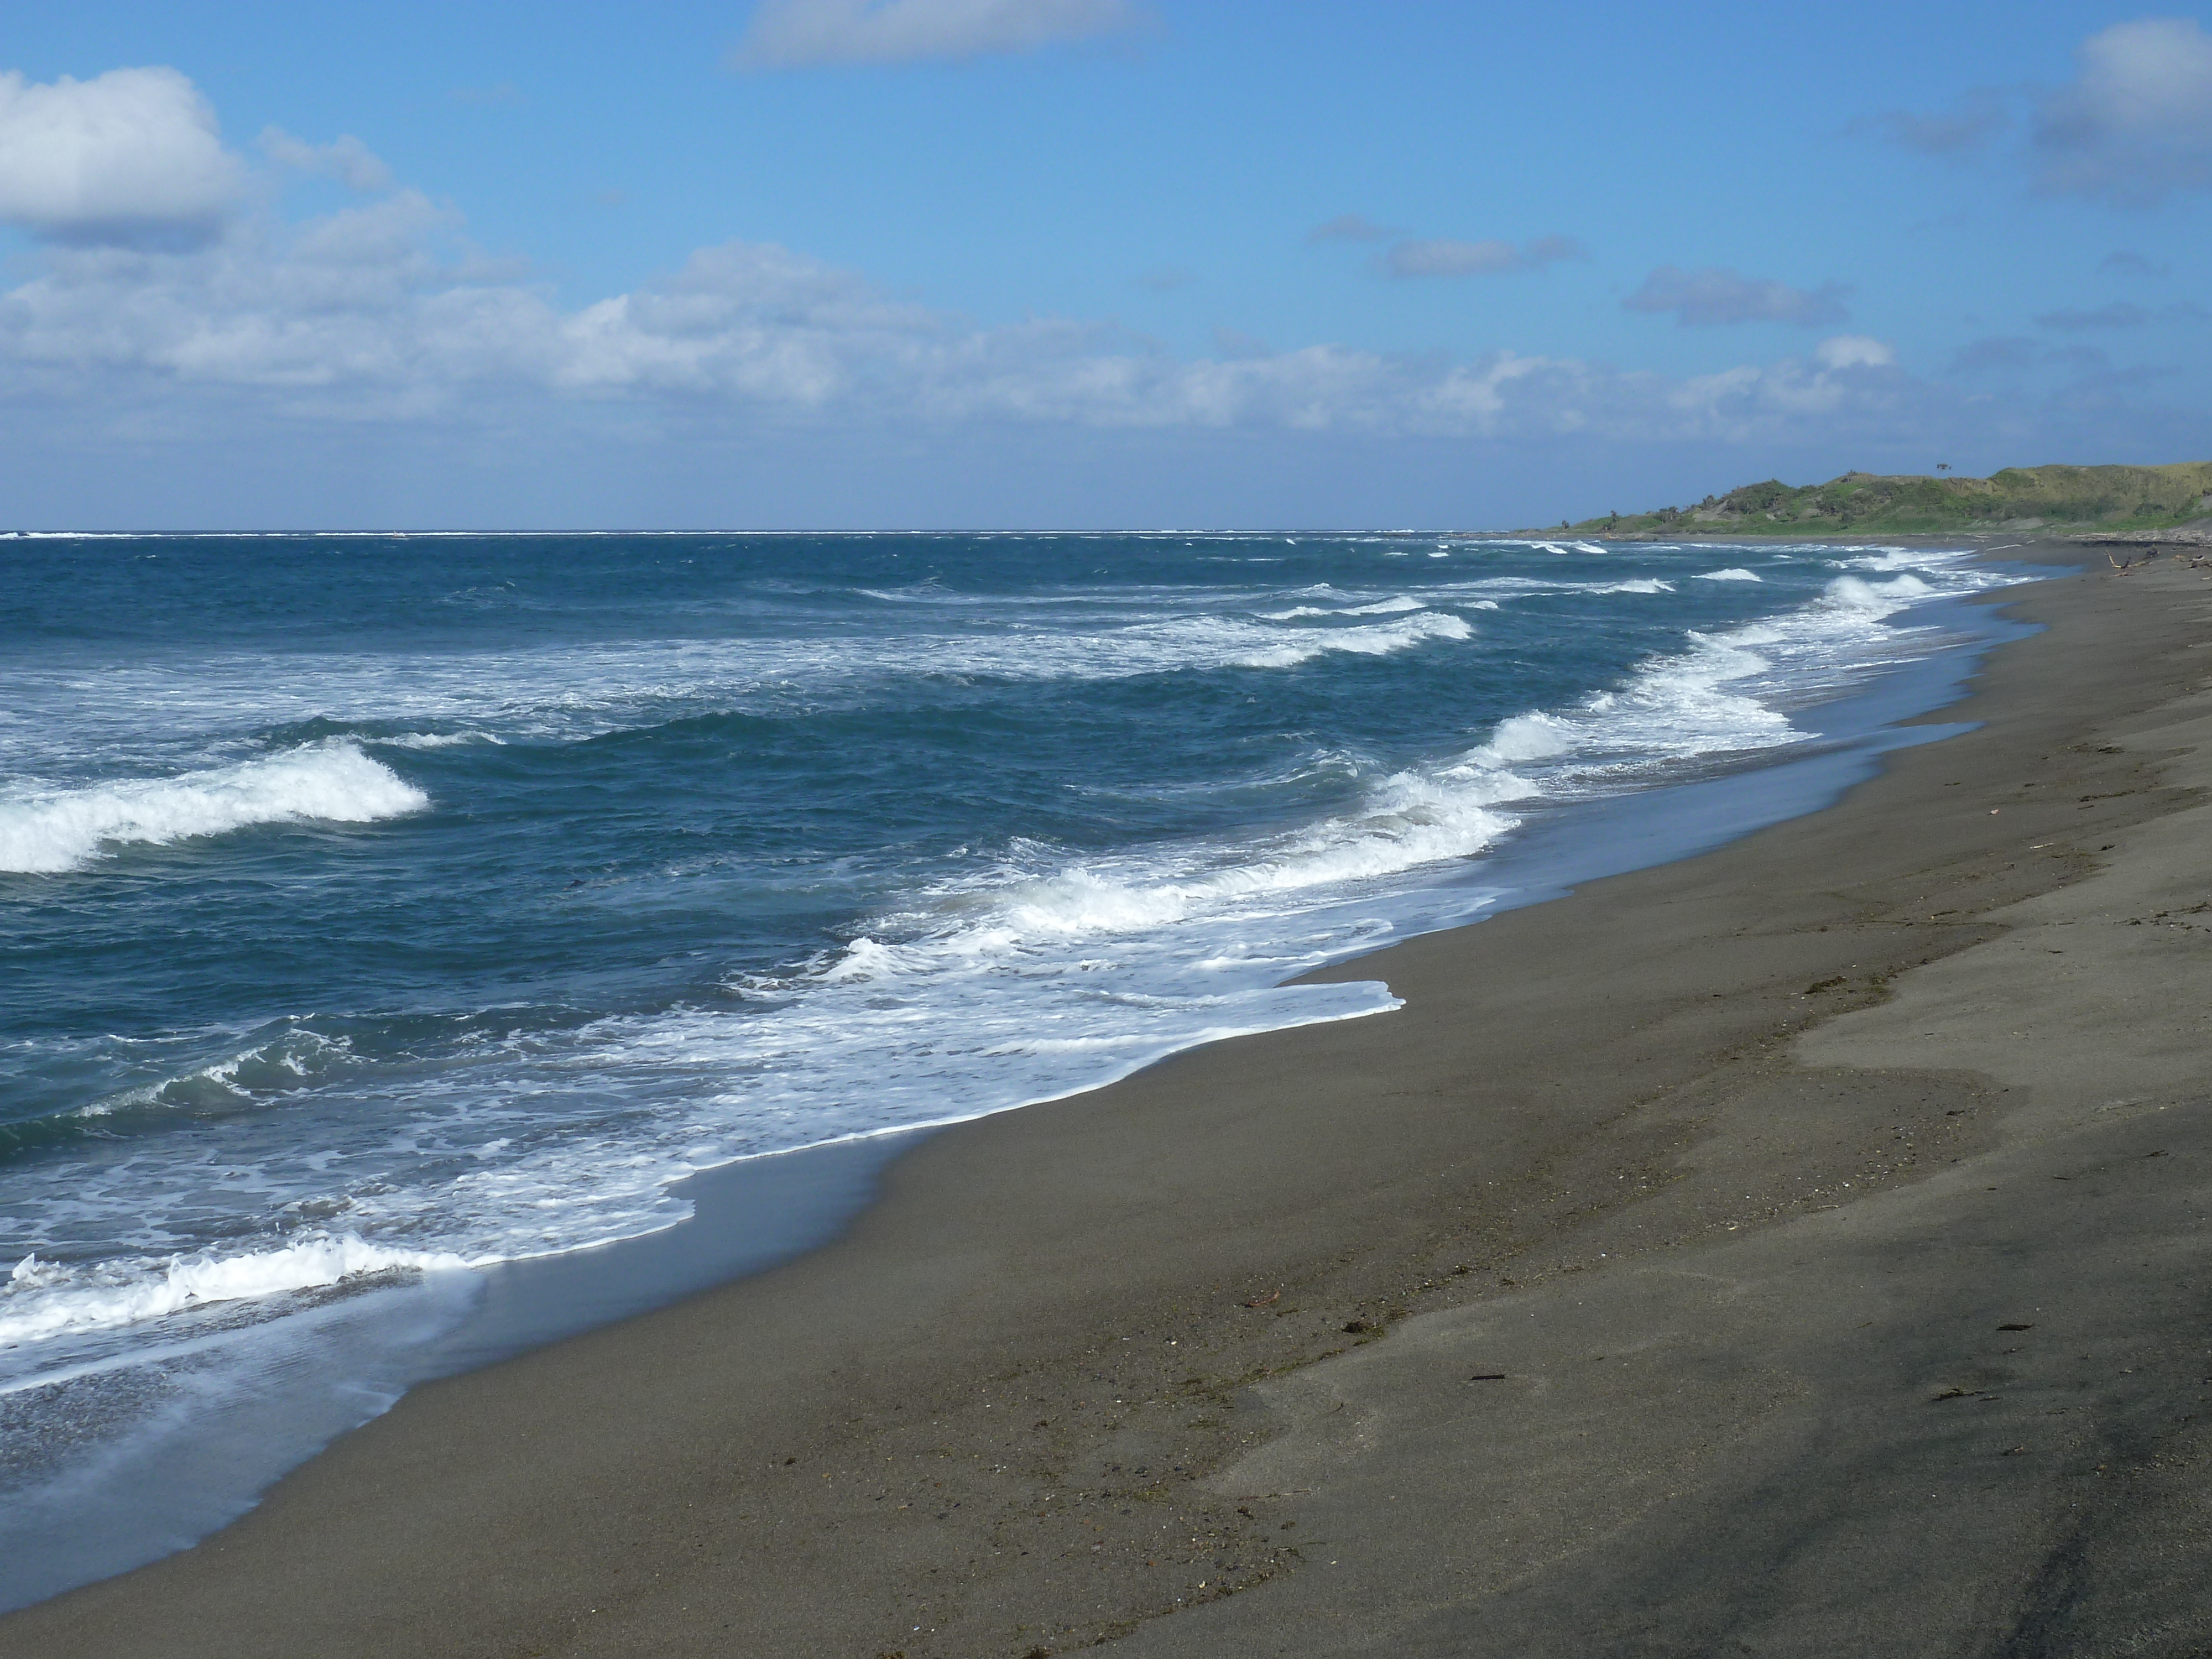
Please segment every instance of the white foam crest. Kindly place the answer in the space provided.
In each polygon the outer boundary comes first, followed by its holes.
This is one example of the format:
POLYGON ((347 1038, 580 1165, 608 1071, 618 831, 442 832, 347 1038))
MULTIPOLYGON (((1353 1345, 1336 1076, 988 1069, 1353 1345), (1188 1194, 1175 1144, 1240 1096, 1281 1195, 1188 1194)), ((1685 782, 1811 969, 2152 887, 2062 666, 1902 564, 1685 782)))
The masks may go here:
MULTIPOLYGON (((1140 852, 1055 869, 1029 853, 963 889, 931 893, 923 912, 887 919, 836 957, 781 982, 739 1019, 713 1008, 605 1022, 537 1055, 518 1052, 493 1092, 455 1070, 421 1079, 404 1132, 410 1152, 480 1161, 457 1181, 442 1173, 389 1190, 353 1184, 386 1169, 383 1147, 315 1190, 378 1194, 346 1217, 370 1239, 406 1240, 422 1250, 364 1245, 374 1255, 296 1270, 138 1256, 132 1282, 0 1285, 0 1318, 33 1309, 10 1294, 106 1297, 109 1316, 132 1322, 220 1299, 336 1285, 350 1272, 444 1266, 595 1242, 672 1218, 665 1182, 693 1168, 768 1149, 981 1113, 1073 1089, 1206 1036, 1371 1012, 1389 1004, 1374 987, 1274 988, 1283 977, 1389 933, 1370 898, 1402 895, 1401 872, 1481 852, 1513 825, 1510 802, 1567 793, 1609 766, 1608 789, 1672 758, 1795 740, 1790 720, 1760 699, 1787 700, 1790 671, 1825 664, 1861 638, 1896 652, 1883 616, 1957 583, 1868 567, 1808 606, 1747 628, 1698 636, 1606 695, 1506 720, 1457 763, 1381 778, 1352 811, 1282 836, 1140 852)), ((1039 641, 964 635, 894 641, 886 652, 947 671, 1126 673, 1239 661, 1256 647, 1395 649, 1467 624, 1416 606, 1382 625, 1285 629, 1218 615, 1163 618, 1039 641)), ((562 655, 540 665, 549 675, 581 664, 629 683, 656 665, 686 691, 736 665, 806 663, 802 648, 766 664, 745 641, 672 645, 658 657, 562 655)), ((214 1144, 162 1171, 175 1193, 194 1195, 228 1170, 228 1148, 214 1144)), ((515 683, 453 679, 444 690, 514 694, 515 683)), ((495 696, 435 720, 505 714, 495 696)), ((429 718, 386 706, 370 712, 379 721, 429 718)), ((409 690, 398 676, 368 688, 409 690)), ((501 672, 526 653, 491 659, 501 672)))
MULTIPOLYGON (((70 708, 74 741, 87 752, 146 755, 149 765, 190 734, 234 732, 244 718, 263 726, 317 720, 390 726, 421 721, 412 742, 368 737, 337 741, 429 747, 439 727, 457 726, 482 740, 574 740, 692 713, 786 708, 794 698, 860 696, 917 674, 1036 681, 1114 680, 1149 674, 1294 666, 1328 652, 1379 654, 1468 635, 1465 622, 1416 607, 1374 623, 1316 629, 1215 611, 1133 617, 1115 625, 914 632, 859 638, 720 639, 586 644, 403 658, 357 655, 318 657, 307 671, 294 658, 246 653, 200 660, 185 673, 156 663, 104 670, 95 688, 60 675, 41 675, 23 689, 49 705, 70 708), (149 730, 161 732, 160 746, 147 745, 149 730)), ((1374 595, 1333 592, 1328 596, 1370 604, 1374 595)))
POLYGON ((199 1108, 222 1103, 248 1103, 266 1097, 282 1095, 312 1083, 353 1055, 353 1043, 344 1036, 327 1036, 313 1030, 295 1029, 273 1041, 254 1045, 223 1059, 181 1073, 140 1085, 76 1107, 64 1115, 76 1119, 94 1119, 128 1110, 171 1105, 199 1108))
POLYGON ((1743 568, 1730 568, 1698 574, 1692 579, 1714 581, 1749 582, 1760 582, 1763 579, 1754 572, 1743 568))
POLYGON ((1504 768, 1516 763, 1547 758, 1567 751, 1574 746, 1577 735, 1574 726, 1560 716, 1540 711, 1514 716, 1498 724, 1489 742, 1471 752, 1470 758, 1485 768, 1504 768))
POLYGON ((1649 664, 1619 690, 1595 694, 1571 710, 1529 712, 1500 722, 1487 742, 1468 750, 1455 769, 1479 774, 1538 763, 1547 789, 1573 792, 1594 774, 1625 766, 1637 771, 1710 754, 1758 749, 1792 741, 1799 735, 1785 714, 1766 706, 1750 690, 1734 684, 1761 675, 1771 664, 1741 642, 1693 634, 1689 653, 1649 664))
POLYGON ((1605 595, 1619 593, 1656 594, 1674 592, 1673 582, 1662 578, 1644 577, 1595 581, 1521 576, 1496 576, 1461 582, 1438 583, 1424 591, 1431 602, 1445 595, 1578 593, 1605 595))
MULTIPOLYGON (((1917 572, 1884 556, 1879 568, 1898 572, 1885 581, 1847 574, 1831 580, 1820 597, 1794 611, 1719 632, 1688 632, 1689 651, 1651 660, 1619 690, 1595 694, 1572 710, 1530 712, 1508 719, 1462 759, 1459 769, 1479 773, 1540 762, 1547 787, 1574 791, 1600 773, 1639 772, 1666 763, 1786 744, 1802 737, 1778 702, 1808 696, 1859 660, 1894 660, 1911 630, 1901 635, 1884 620, 1897 612, 1954 589, 1926 579, 1942 574, 1949 556, 1906 556, 1918 562, 1917 572)), ((2002 579, 1982 575, 1966 585, 1977 588, 2002 579)))
POLYGON ((1230 655, 1224 665, 1258 668, 1293 666, 1331 652, 1381 656, 1436 639, 1462 640, 1472 637, 1473 627, 1460 617, 1423 610, 1392 623, 1340 629, 1302 630, 1273 643, 1230 655))
POLYGON ((349 1279, 397 1271, 425 1272, 469 1266, 459 1255, 441 1252, 401 1249, 370 1243, 352 1234, 302 1237, 278 1248, 226 1257, 202 1255, 139 1261, 106 1261, 88 1269, 25 1255, 0 1289, 0 1348, 70 1334, 113 1328, 216 1304, 331 1287, 349 1279))
POLYGON ((1342 608, 1301 606, 1281 611, 1261 613, 1268 621, 1285 621, 1327 617, 1358 617, 1397 614, 1425 609, 1424 599, 1408 596, 1397 596, 1370 604, 1342 608))
POLYGON ((1407 770, 1379 781, 1358 811, 1229 852, 1235 861, 1222 862, 1223 849, 1160 855, 1150 865, 1116 860, 1064 867, 1046 876, 1012 876, 981 892, 971 886, 948 894, 969 908, 980 897, 987 908, 982 917, 902 945, 860 938, 820 973, 825 982, 842 983, 939 971, 953 959, 967 962, 1069 940, 1149 933, 1196 919, 1224 916, 1254 902, 1316 901, 1358 884, 1480 852, 1518 822, 1498 806, 1534 793, 1534 785, 1504 771, 1452 778, 1407 770))
POLYGON ((964 605, 976 603, 974 598, 933 581, 925 581, 904 589, 882 589, 862 586, 853 590, 866 597, 886 602, 902 604, 964 605))
POLYGON ((1848 562, 1856 568, 1881 572, 1905 570, 1921 570, 1957 562, 1969 556, 1964 550, 1939 552, 1897 547, 1861 549, 1861 556, 1848 562))
POLYGON ((835 984, 865 981, 897 973, 909 967, 912 956, 896 945, 886 944, 864 935, 853 940, 819 975, 823 982, 835 984))
POLYGON ((346 739, 313 744, 273 757, 159 779, 129 780, 0 803, 0 871, 54 874, 82 867, 111 847, 127 844, 165 844, 259 824, 310 821, 368 823, 397 817, 428 806, 428 798, 346 739))
POLYGON ((412 732, 367 739, 380 745, 410 750, 434 750, 477 744, 502 745, 506 740, 494 733, 480 732, 461 732, 450 733, 412 732))
POLYGON ((1821 602, 1832 609, 1856 612, 1873 619, 1885 616, 1935 595, 1937 590, 1917 574, 1906 572, 1887 581, 1871 581, 1855 576, 1840 576, 1829 582, 1821 602))

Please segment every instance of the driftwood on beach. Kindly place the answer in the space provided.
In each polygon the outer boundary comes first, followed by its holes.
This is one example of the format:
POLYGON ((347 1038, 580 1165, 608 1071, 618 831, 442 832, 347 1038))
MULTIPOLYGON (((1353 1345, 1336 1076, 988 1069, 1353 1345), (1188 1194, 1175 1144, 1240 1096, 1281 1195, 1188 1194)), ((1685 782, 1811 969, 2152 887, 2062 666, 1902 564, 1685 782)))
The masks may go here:
POLYGON ((2212 546, 2212 517, 2172 527, 2123 532, 2092 532, 2070 536, 2066 539, 2087 544, 2102 546, 2201 547, 2212 546))

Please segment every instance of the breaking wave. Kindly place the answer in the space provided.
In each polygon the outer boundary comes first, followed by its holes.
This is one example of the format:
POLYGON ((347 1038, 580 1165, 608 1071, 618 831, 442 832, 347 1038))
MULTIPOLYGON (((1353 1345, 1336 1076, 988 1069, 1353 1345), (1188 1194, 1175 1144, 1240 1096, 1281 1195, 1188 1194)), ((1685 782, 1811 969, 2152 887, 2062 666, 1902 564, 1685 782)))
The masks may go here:
POLYGON ((222 1258, 205 1255, 178 1256, 150 1261, 110 1261, 88 1267, 40 1260, 35 1254, 25 1255, 0 1285, 0 1347, 112 1328, 225 1303, 264 1299, 285 1293, 324 1289, 378 1274, 425 1272, 469 1266, 459 1255, 386 1248, 347 1234, 302 1237, 279 1248, 222 1258))
POLYGON ((60 873, 81 868, 99 856, 126 845, 162 845, 262 824, 305 822, 368 823, 394 817, 427 807, 428 797, 347 740, 313 744, 276 757, 159 779, 127 780, 0 803, 0 871, 21 873, 60 873))

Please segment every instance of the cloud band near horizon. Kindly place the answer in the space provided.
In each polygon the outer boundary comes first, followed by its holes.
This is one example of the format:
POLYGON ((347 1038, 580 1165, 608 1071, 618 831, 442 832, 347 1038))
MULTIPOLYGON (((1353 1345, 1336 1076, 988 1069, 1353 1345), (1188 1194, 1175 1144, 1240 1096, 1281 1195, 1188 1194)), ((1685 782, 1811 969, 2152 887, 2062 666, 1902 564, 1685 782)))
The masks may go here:
MULTIPOLYGON (((0 216, 37 240, 27 278, 0 295, 0 407, 75 431, 208 435, 222 427, 544 433, 579 430, 583 410, 620 410, 693 432, 950 430, 1246 431, 1483 441, 1820 446, 1956 435, 1979 396, 1910 374, 1881 340, 1836 333, 1804 349, 1701 374, 1667 374, 1557 351, 1390 352, 1324 341, 1279 350, 1231 327, 1216 328, 1216 356, 1181 356, 1110 321, 1047 316, 991 326, 890 293, 865 276, 775 244, 737 240, 697 250, 663 276, 584 306, 565 307, 516 262, 488 260, 470 241, 461 214, 407 186, 357 137, 315 142, 269 128, 251 158, 223 145, 213 109, 185 76, 147 67, 42 86, 0 77, 0 216), (301 173, 332 179, 355 193, 352 204, 294 223, 277 213, 283 178, 301 173)), ((1839 283, 1807 290, 1726 270, 1661 267, 1626 303, 1689 325, 1768 321, 1816 328, 1845 321, 1839 283)), ((1572 238, 1552 234, 1523 244, 1401 239, 1382 252, 1388 275, 1450 278, 1529 271, 1589 255, 1572 238)), ((1963 367, 1975 374, 2044 362, 2102 373, 2093 355, 1990 349, 1963 367)), ((1398 234, 1349 214, 1316 232, 1315 240, 1373 240, 1398 234)))

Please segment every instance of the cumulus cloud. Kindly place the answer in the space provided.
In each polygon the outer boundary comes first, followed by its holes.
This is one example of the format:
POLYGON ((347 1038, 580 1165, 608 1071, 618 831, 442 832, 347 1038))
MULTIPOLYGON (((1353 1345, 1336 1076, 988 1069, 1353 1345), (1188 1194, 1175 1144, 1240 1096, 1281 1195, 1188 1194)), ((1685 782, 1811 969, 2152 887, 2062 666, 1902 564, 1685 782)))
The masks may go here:
POLYGON ((357 191, 374 193, 392 189, 396 182, 388 167, 356 137, 344 134, 329 144, 311 144, 273 126, 264 131, 258 143, 264 153, 278 164, 299 171, 335 178, 357 191))
POLYGON ((1380 267, 1392 277, 1458 277, 1535 270, 1565 259, 1589 258, 1586 248, 1575 238, 1555 234, 1538 238, 1520 247, 1504 240, 1463 241, 1448 239, 1409 240, 1395 244, 1381 258, 1380 267))
POLYGON ((738 243, 701 251, 659 281, 571 310, 526 282, 477 277, 459 219, 409 189, 288 228, 254 221, 195 254, 58 246, 46 252, 42 273, 0 297, 0 382, 15 404, 43 396, 54 406, 131 406, 133 399, 263 409, 287 420, 401 421, 557 420, 560 404, 611 404, 756 427, 865 420, 928 425, 1009 422, 1107 429, 1261 429, 1372 435, 1757 440, 1855 422, 1895 424, 1917 391, 1882 343, 1850 336, 1823 342, 1809 355, 1683 380, 1577 360, 1498 352, 1469 362, 1318 344, 1285 350, 1224 331, 1213 357, 1183 359, 1109 325, 1048 318, 985 329, 885 293, 861 276, 778 246, 738 243))
POLYGON ((1344 214, 1316 227, 1309 232, 1305 240, 1310 244, 1335 240, 1382 241, 1401 234, 1398 229, 1376 223, 1363 215, 1356 212, 1344 214))
POLYGON ((1148 21, 1148 14, 1130 0, 762 0, 732 60, 738 67, 763 69, 842 64, 896 64, 1031 51, 1051 45, 1091 39, 1135 28, 1148 21))
POLYGON ((1810 356, 1684 379, 1623 370, 1577 360, 1526 357, 1506 352, 1446 372, 1425 395, 1425 404, 1437 416, 1450 416, 1453 428, 1483 436, 1538 436, 1585 433, 1620 440, 1754 441, 1817 429, 1833 436, 1856 427, 1903 427, 1941 397, 1901 373, 1887 344, 1865 337, 1839 337, 1820 343, 1810 356))
POLYGON ((2130 206, 2148 206, 2176 191, 2212 188, 2212 39, 2191 18, 2164 18, 2118 23, 2089 38, 2077 51, 2077 77, 2038 100, 2031 126, 2038 187, 2044 193, 2080 195, 2130 206))
MULTIPOLYGON (((70 98, 3 131, 8 211, 46 234, 24 281, 0 295, 0 404, 37 422, 150 420, 203 436, 223 420, 550 430, 580 405, 615 405, 654 418, 763 432, 779 427, 1018 425, 1133 431, 1251 428, 1353 436, 1760 441, 1911 428, 1935 392, 1905 374, 1882 342, 1840 335, 1802 355, 1683 380, 1577 359, 1498 351, 1469 362, 1320 343, 1285 349, 1224 330, 1212 356, 1185 358, 1109 323, 1044 318, 987 328, 887 293, 864 276, 776 246, 737 242, 699 251, 661 278, 577 308, 474 252, 459 214, 399 184, 357 139, 317 145, 272 130, 261 146, 272 162, 345 179, 367 198, 296 224, 238 206, 241 166, 221 148, 212 114, 182 76, 146 70, 43 89, 8 83, 9 112, 41 89, 70 98), (70 100, 95 88, 94 109, 162 112, 152 158, 70 100), (63 188, 22 157, 89 156, 63 188)), ((1532 269, 1581 252, 1569 238, 1527 243, 1407 243, 1391 250, 1411 275, 1532 269)))
POLYGON ((244 169, 222 143, 214 111, 187 78, 172 68, 118 69, 82 82, 65 76, 51 83, 29 83, 17 72, 0 73, 0 218, 52 242, 91 246, 186 246, 207 243, 217 235, 243 192, 244 169))
POLYGON ((1842 301, 1851 290, 1845 285, 1831 283, 1811 291, 1776 281, 1746 277, 1732 268, 1708 267, 1692 271, 1668 264, 1652 270, 1641 287, 1621 301, 1625 310, 1650 313, 1674 313, 1679 326, 1705 326, 1771 321, 1818 327, 1847 319, 1849 313, 1842 301))
POLYGON ((2147 18, 2112 25, 2076 47, 2076 74, 2063 85, 2043 89, 1976 89, 1949 111, 1930 114, 1892 111, 1851 124, 1854 131, 1875 132, 1899 146, 1926 155, 1960 156, 1983 151, 1999 137, 2017 131, 2025 112, 2027 143, 2011 153, 2027 166, 2038 193, 2085 197, 2125 207, 2149 207, 2175 192, 2212 189, 2212 36, 2190 18, 2147 18))
POLYGON ((1886 343, 1868 336, 1836 336, 1820 342, 1814 352, 1814 361, 1826 369, 1887 368, 1894 367, 1897 357, 1893 348, 1886 343))

